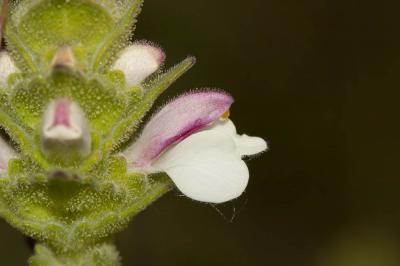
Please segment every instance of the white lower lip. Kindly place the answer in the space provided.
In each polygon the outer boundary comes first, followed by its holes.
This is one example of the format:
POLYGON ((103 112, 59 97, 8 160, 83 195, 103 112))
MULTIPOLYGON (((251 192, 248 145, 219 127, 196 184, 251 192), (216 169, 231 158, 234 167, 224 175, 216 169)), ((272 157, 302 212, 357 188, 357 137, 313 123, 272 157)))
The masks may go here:
POLYGON ((62 126, 57 126, 51 128, 44 131, 44 137, 49 139, 60 140, 78 140, 82 138, 82 133, 81 131, 74 128, 62 126))

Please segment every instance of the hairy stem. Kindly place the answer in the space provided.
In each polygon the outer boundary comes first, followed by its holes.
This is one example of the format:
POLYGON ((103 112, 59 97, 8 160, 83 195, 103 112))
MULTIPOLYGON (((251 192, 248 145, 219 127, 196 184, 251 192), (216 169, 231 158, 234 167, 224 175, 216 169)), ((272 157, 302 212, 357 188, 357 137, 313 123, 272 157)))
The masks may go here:
POLYGON ((83 249, 77 249, 72 252, 64 253, 60 253, 56 251, 50 247, 44 244, 36 244, 35 249, 35 253, 29 260, 29 264, 32 266, 116 266, 121 265, 120 260, 119 253, 116 248, 112 243, 107 242, 99 244, 83 249))

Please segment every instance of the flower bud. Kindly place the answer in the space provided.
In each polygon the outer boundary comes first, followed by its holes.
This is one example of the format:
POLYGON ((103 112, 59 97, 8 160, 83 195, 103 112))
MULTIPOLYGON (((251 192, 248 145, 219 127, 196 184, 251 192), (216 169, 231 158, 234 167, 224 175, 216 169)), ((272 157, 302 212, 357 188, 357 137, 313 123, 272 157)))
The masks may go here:
POLYGON ((6 173, 8 169, 8 164, 10 160, 17 157, 17 154, 15 150, 1 137, 0 138, 0 174, 6 173))
POLYGON ((19 71, 17 67, 15 65, 10 56, 7 52, 3 51, 1 52, 0 53, 0 87, 6 88, 8 84, 7 83, 9 75, 15 73, 19 71))
POLYGON ((165 59, 165 55, 163 51, 159 48, 153 45, 144 43, 136 43, 124 49, 117 60, 115 62, 112 69, 117 70, 121 70, 124 74, 126 79, 126 83, 128 87, 138 85, 157 70, 163 63, 165 59))
POLYGON ((91 139, 86 120, 82 110, 76 103, 64 98, 60 98, 50 103, 44 114, 41 132, 41 141, 43 152, 54 159, 64 161, 72 161, 86 156, 90 153, 91 147, 91 139))
POLYGON ((51 62, 51 66, 53 69, 68 68, 73 67, 75 64, 75 59, 72 51, 70 47, 68 46, 62 46, 57 49, 57 50, 51 62))

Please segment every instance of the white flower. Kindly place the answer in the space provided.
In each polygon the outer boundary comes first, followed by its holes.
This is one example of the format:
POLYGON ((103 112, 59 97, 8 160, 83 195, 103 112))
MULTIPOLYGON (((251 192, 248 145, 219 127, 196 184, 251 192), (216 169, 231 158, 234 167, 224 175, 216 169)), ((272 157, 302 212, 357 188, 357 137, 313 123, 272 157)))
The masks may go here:
POLYGON ((231 120, 223 122, 218 122, 208 128, 189 136, 184 140, 169 149, 156 160, 152 165, 153 172, 166 172, 171 178, 179 189, 186 195, 192 199, 205 202, 220 203, 225 202, 238 197, 242 194, 248 184, 249 172, 247 166, 242 159, 242 156, 257 154, 267 149, 265 141, 260 138, 255 137, 241 136, 236 133, 236 130, 231 120))
POLYGON ((134 144, 124 152, 130 166, 130 170, 148 173, 166 172, 181 192, 192 199, 205 202, 220 203, 234 199, 242 194, 248 183, 249 171, 241 157, 257 154, 267 149, 267 144, 263 139, 256 137, 250 137, 246 135, 237 135, 235 127, 231 120, 220 121, 234 100, 225 93, 210 91, 186 94, 167 105, 156 114, 145 127, 141 135, 134 144))

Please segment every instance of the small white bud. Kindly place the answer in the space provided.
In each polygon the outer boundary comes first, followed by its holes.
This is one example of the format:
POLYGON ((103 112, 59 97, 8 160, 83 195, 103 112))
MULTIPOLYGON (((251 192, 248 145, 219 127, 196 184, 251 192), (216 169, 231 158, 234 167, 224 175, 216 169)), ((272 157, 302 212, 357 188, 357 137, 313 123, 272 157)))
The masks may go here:
POLYGON ((7 83, 9 75, 14 73, 19 72, 19 70, 16 66, 7 52, 3 51, 1 52, 0 53, 0 87, 5 88, 9 85, 7 83))
POLYGON ((0 173, 4 173, 7 172, 8 168, 8 164, 10 160, 17 157, 16 151, 1 137, 0 138, 0 173))
POLYGON ((163 51, 159 48, 153 45, 149 44, 138 43, 130 46, 124 49, 121 53, 119 57, 115 62, 112 69, 116 70, 120 70, 124 73, 126 80, 127 87, 131 87, 139 84, 152 74, 159 69, 160 65, 162 65, 165 59, 165 55, 163 51))
POLYGON ((72 51, 70 47, 68 46, 62 46, 58 48, 51 62, 51 67, 54 68, 73 67, 75 64, 75 59, 72 51))
POLYGON ((57 156, 58 158, 78 156, 81 157, 86 156, 90 153, 91 147, 91 141, 87 123, 82 110, 77 104, 65 98, 61 98, 50 103, 44 114, 42 125, 41 140, 43 151, 47 154, 57 156))

